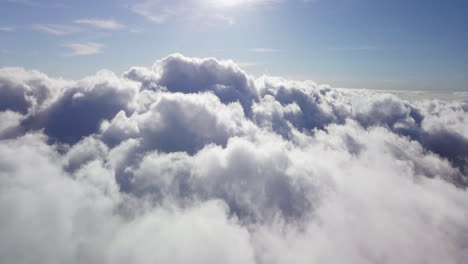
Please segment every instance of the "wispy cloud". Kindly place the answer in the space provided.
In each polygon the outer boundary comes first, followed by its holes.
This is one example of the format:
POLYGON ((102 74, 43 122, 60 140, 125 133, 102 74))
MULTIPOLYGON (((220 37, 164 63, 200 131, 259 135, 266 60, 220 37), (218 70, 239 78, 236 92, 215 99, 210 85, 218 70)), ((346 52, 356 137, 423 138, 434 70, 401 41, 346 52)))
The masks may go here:
POLYGON ((102 43, 88 42, 86 43, 71 43, 64 45, 65 47, 69 48, 73 51, 72 52, 68 54, 65 55, 69 56, 74 56, 91 55, 100 53, 104 46, 102 43))
POLYGON ((253 67, 258 65, 258 63, 249 61, 245 61, 243 62, 236 62, 237 65, 241 68, 246 68, 253 67))
POLYGON ((219 14, 214 16, 215 18, 228 23, 230 25, 234 25, 235 23, 235 19, 233 17, 219 14))
POLYGON ((18 4, 22 4, 31 5, 35 4, 35 2, 30 0, 6 0, 6 2, 8 2, 18 4))
POLYGON ((0 27, 0 31, 5 32, 11 32, 15 31, 15 28, 11 27, 0 27))
POLYGON ((102 29, 106 29, 113 30, 121 29, 125 27, 123 24, 121 24, 114 20, 110 19, 109 20, 101 19, 83 18, 85 19, 79 19, 74 21, 74 23, 87 25, 102 29))
POLYGON ((36 24, 38 25, 34 25, 34 29, 42 31, 53 35, 64 35, 74 33, 80 31, 80 28, 76 27, 63 25, 55 24, 36 24))
POLYGON ((373 45, 360 45, 356 46, 351 46, 337 47, 333 47, 329 48, 330 50, 339 51, 368 51, 377 50, 381 49, 381 47, 373 45))
POLYGON ((271 48, 253 48, 248 50, 251 52, 264 53, 266 53, 280 52, 282 50, 271 48))
POLYGON ((133 12, 143 17, 152 22, 159 23, 163 23, 170 19, 183 19, 192 21, 195 19, 221 20, 226 22, 231 25, 235 23, 232 11, 236 10, 252 8, 263 4, 280 2, 281 0, 207 0, 187 0, 183 1, 165 0, 146 0, 131 4, 128 8, 133 12))
POLYGON ((129 32, 132 33, 140 33, 144 31, 143 29, 139 28, 133 28, 129 29, 129 32))
POLYGON ((137 14, 142 16, 148 20, 152 22, 158 23, 162 23, 166 21, 169 16, 170 18, 170 13, 168 9, 167 9, 161 13, 157 14, 155 14, 151 11, 157 3, 153 1, 144 1, 146 2, 142 2, 132 5, 130 8, 130 10, 137 14))

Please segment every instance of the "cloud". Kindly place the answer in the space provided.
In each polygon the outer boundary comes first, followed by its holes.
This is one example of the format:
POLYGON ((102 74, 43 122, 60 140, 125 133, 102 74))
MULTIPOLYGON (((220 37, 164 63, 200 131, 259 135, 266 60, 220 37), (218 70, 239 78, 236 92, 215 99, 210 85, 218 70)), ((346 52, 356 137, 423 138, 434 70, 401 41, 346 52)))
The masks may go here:
POLYGON ((43 128, 45 133, 52 139, 70 143, 76 143, 83 137, 87 136, 95 132, 98 128, 99 123, 104 119, 108 119, 113 117, 120 111, 131 111, 130 101, 135 95, 138 89, 137 85, 126 80, 122 80, 112 72, 102 70, 94 75, 81 80, 58 92, 56 99, 48 105, 35 113, 29 117, 23 122, 23 126, 29 129, 39 129, 43 128), (68 122, 74 120, 72 124, 68 122))
POLYGON ((251 52, 264 53, 269 53, 280 52, 280 50, 279 49, 267 48, 253 48, 248 50, 251 52))
POLYGON ((49 34, 56 35, 66 35, 78 32, 81 30, 80 28, 71 26, 54 24, 38 24, 33 27, 37 30, 42 31, 49 34))
POLYGON ((86 19, 82 19, 74 20, 74 23, 87 25, 102 29, 104 29, 115 30, 124 28, 125 26, 121 24, 114 20, 95 19, 85 18, 86 19))
POLYGON ((218 21, 216 22, 223 21, 231 25, 235 23, 234 11, 244 10, 256 7, 260 5, 275 3, 281 0, 226 0, 222 1, 206 0, 191 0, 183 1, 177 0, 173 1, 163 0, 147 0, 133 3, 128 6, 129 10, 143 17, 151 22, 158 23, 164 23, 172 19, 187 21, 191 21, 196 20, 197 22, 218 21))
POLYGON ((257 100, 257 92, 254 86, 253 79, 249 76, 232 61, 219 61, 213 58, 198 59, 185 57, 179 54, 174 54, 156 62, 150 71, 139 68, 133 68, 124 74, 124 76, 135 81, 143 82, 143 89, 152 89, 152 87, 161 86, 172 92, 194 93, 206 91, 211 91, 217 95, 223 103, 226 103, 239 101, 246 113, 250 112, 251 106, 254 100, 257 100))
POLYGON ((130 6, 130 10, 137 14, 142 16, 146 19, 152 22, 158 23, 162 23, 166 21, 168 17, 170 17, 172 12, 168 9, 163 9, 165 10, 161 13, 154 14, 151 10, 157 3, 156 1, 146 1, 144 2, 136 3, 130 6))
POLYGON ((236 63, 239 67, 243 68, 247 68, 256 66, 260 63, 249 61, 237 61, 236 63))
POLYGON ((65 44, 64 46, 69 48, 72 49, 72 53, 66 54, 69 56, 75 56, 90 55, 99 54, 104 47, 104 44, 93 42, 88 42, 86 43, 73 43, 65 44))
POLYGON ((177 53, 156 61, 152 67, 133 67, 120 76, 105 70, 80 80, 53 79, 42 73, 16 68, 0 68, 0 75, 0 147, 0 210, 9 214, 0 214, 0 262, 31 263, 245 263, 377 263, 462 263, 467 257, 468 217, 468 101, 462 98, 447 101, 438 99, 408 101, 391 94, 366 90, 338 89, 308 81, 296 81, 270 76, 252 77, 231 61, 222 61, 212 58, 190 58, 177 53))
POLYGON ((380 50, 381 48, 381 47, 374 45, 358 45, 360 46, 356 46, 338 47, 330 48, 330 50, 337 51, 371 51, 380 50))
POLYGON ((3 96, 0 99, 0 111, 9 110, 23 114, 36 111, 49 102, 54 99, 54 95, 58 91, 59 87, 63 87, 70 83, 70 82, 60 79, 54 79, 50 78, 44 74, 37 71, 26 71, 21 68, 8 67, 8 68, 0 68, 0 90, 3 96))
POLYGON ((252 6, 262 4, 279 2, 279 0, 227 0, 223 1, 207 0, 201 0, 201 3, 217 8, 230 8, 241 7, 252 6))
POLYGON ((36 3, 35 1, 29 0, 5 0, 8 2, 18 4, 31 5, 35 5, 36 3))
POLYGON ((12 186, 0 194, 0 208, 10 212, 7 216, 2 213, 0 230, 10 238, 2 241, 1 260, 22 263, 33 261, 40 263, 56 263, 62 261, 69 263, 100 263, 104 262, 123 263, 129 261, 137 263, 155 262, 172 263, 185 263, 189 261, 195 263, 254 263, 247 230, 227 215, 227 209, 223 202, 215 200, 203 202, 186 209, 163 207, 145 210, 143 204, 136 203, 134 207, 122 208, 133 200, 119 195, 118 189, 112 177, 100 162, 94 162, 81 169, 72 177, 63 171, 58 163, 56 151, 45 143, 45 137, 35 134, 12 141, 1 142, 0 153, 9 159, 2 158, 0 186, 12 186), (186 250, 180 251, 180 239, 184 240, 186 250), (22 154, 20 159, 14 158, 12 154, 18 151, 22 154), (21 167, 21 162, 27 162, 35 167, 21 167), (6 172, 12 177, 4 177, 6 172), (18 204, 12 208, 13 202, 18 204))
POLYGON ((5 32, 11 32, 15 31, 15 28, 11 27, 0 27, 0 31, 5 32))

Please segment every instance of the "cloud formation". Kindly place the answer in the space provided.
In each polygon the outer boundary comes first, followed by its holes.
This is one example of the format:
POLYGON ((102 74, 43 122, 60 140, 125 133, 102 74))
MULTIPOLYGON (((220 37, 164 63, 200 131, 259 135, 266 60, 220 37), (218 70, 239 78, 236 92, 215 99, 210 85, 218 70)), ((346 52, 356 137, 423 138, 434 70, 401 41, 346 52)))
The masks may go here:
POLYGON ((121 24, 114 20, 110 19, 106 20, 107 19, 104 19, 82 18, 84 19, 80 19, 74 20, 74 23, 78 24, 82 24, 91 26, 102 29, 115 30, 120 29, 125 27, 121 24))
POLYGON ((52 35, 66 35, 78 32, 82 29, 73 26, 54 24, 38 24, 33 26, 35 29, 52 35))
POLYGON ((0 31, 5 32, 11 32, 15 31, 15 28, 11 27, 0 27, 0 31))
POLYGON ((252 52, 263 53, 272 53, 281 51, 279 49, 267 48, 253 48, 248 50, 252 52))
POLYGON ((104 44, 100 43, 92 42, 88 42, 86 43, 71 43, 64 45, 65 47, 69 48, 73 51, 72 52, 67 54, 69 56, 76 56, 91 55, 100 53, 103 48, 104 48, 104 44))
POLYGON ((344 263, 461 263, 468 258, 468 195, 466 191, 468 172, 468 102, 464 100, 438 100, 408 101, 391 94, 360 90, 338 89, 308 81, 295 81, 269 76, 253 78, 231 61, 219 61, 213 58, 190 58, 175 54, 157 61, 152 67, 133 67, 120 76, 105 70, 77 81, 50 78, 43 73, 16 68, 0 68, 0 211, 9 213, 0 214, 0 263, 344 263))
POLYGON ((159 23, 164 23, 170 19, 186 20, 193 21, 193 20, 204 21, 208 20, 223 21, 231 25, 235 23, 236 11, 244 10, 266 4, 279 2, 282 0, 225 0, 221 1, 211 0, 170 0, 143 0, 130 4, 128 8, 133 12, 143 17, 150 22, 159 23))

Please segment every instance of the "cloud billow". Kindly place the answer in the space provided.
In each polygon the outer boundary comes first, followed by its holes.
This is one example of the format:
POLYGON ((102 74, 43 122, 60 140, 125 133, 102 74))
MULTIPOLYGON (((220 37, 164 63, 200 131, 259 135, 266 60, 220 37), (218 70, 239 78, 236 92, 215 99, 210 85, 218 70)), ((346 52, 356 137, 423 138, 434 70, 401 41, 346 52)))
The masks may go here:
POLYGON ((468 171, 468 102, 461 99, 410 101, 392 95, 365 90, 338 89, 308 81, 302 82, 267 76, 253 78, 231 61, 191 58, 176 54, 157 61, 152 68, 134 67, 120 76, 106 70, 77 81, 54 79, 40 72, 14 68, 0 68, 0 210, 6 213, 0 214, 0 263, 340 263, 344 262, 361 263, 462 263, 468 256, 468 195, 466 191, 468 171))

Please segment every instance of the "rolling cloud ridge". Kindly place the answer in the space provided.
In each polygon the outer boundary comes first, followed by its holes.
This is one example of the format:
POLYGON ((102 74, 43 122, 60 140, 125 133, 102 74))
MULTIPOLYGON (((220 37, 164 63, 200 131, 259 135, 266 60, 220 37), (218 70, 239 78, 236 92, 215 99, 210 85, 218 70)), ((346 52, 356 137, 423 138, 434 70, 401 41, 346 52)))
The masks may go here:
POLYGON ((105 70, 80 80, 67 80, 52 78, 40 72, 16 68, 0 68, 0 205, 0 263, 219 263, 463 263, 468 254, 468 100, 406 100, 392 94, 361 90, 341 89, 306 81, 296 81, 270 76, 252 77, 231 61, 222 61, 212 58, 188 58, 178 53, 158 60, 152 67, 133 67, 121 75, 105 70))

